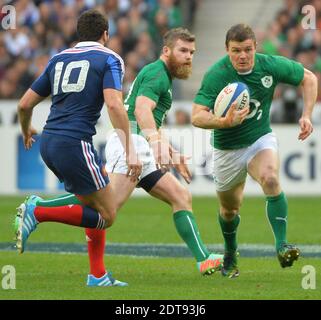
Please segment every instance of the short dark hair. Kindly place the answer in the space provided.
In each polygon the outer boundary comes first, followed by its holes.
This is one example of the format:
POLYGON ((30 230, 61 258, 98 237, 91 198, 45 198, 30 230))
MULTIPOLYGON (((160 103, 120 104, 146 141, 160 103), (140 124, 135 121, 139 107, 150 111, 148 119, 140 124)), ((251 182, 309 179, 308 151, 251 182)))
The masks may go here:
POLYGON ((109 27, 108 20, 103 14, 96 10, 92 9, 86 11, 80 15, 77 24, 77 33, 80 41, 96 41, 100 39, 105 31, 109 32, 108 31, 109 27))
POLYGON ((191 34, 189 30, 185 28, 179 27, 180 28, 169 29, 171 30, 167 31, 163 37, 163 45, 169 47, 169 48, 173 48, 175 44, 175 43, 178 39, 189 42, 195 42, 195 35, 191 34))
POLYGON ((251 39, 256 43, 256 38, 254 33, 250 26, 246 24, 236 24, 229 29, 226 35, 226 39, 225 44, 227 48, 230 41, 233 41, 242 42, 246 40, 251 39))

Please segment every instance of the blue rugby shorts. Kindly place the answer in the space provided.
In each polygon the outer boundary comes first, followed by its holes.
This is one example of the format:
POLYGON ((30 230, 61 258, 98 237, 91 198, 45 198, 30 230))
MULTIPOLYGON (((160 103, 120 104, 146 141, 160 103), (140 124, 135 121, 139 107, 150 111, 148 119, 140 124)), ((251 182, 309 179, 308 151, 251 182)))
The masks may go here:
POLYGON ((108 176, 103 163, 99 157, 92 143, 92 142, 85 141, 65 136, 46 133, 43 133, 41 137, 40 151, 42 158, 48 167, 57 177, 60 181, 64 183, 65 189, 68 192, 80 195, 90 194, 103 188, 109 183, 108 176))

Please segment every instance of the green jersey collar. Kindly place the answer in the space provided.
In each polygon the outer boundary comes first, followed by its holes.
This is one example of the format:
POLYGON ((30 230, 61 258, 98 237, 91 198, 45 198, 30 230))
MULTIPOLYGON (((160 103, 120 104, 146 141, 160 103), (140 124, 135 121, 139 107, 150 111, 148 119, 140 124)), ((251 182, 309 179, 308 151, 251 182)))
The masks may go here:
POLYGON ((166 64, 162 59, 157 59, 163 64, 165 71, 166 69, 166 72, 170 80, 172 80, 172 77, 166 64))

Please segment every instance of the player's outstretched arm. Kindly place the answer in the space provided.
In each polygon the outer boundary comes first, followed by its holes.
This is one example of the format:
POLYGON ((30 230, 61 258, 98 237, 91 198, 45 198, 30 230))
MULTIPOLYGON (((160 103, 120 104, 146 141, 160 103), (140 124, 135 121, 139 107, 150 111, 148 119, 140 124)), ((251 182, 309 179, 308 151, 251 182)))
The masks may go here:
POLYGON ((113 89, 104 89, 104 99, 108 109, 108 113, 113 126, 116 130, 119 137, 126 153, 127 162, 128 168, 127 176, 131 177, 132 181, 136 181, 141 174, 142 166, 141 162, 139 160, 134 146, 132 140, 127 112, 123 106, 122 95, 121 91, 113 89))
POLYGON ((301 85, 303 93, 304 102, 304 106, 301 118, 299 119, 300 131, 298 138, 300 140, 305 140, 313 131, 313 126, 311 120, 312 112, 317 98, 318 82, 317 77, 310 71, 304 68, 304 76, 301 85))
POLYGON ((224 122, 223 118, 220 118, 213 115, 208 107, 194 103, 192 109, 192 114, 191 121, 193 126, 205 129, 211 129, 215 128, 216 129, 223 128, 224 122))
POLYGON ((20 100, 18 104, 18 117, 22 132, 24 145, 27 150, 31 148, 32 144, 35 140, 33 139, 33 135, 37 134, 37 131, 33 128, 31 124, 33 108, 43 100, 46 99, 38 94, 29 88, 20 100))
POLYGON ((193 104, 192 115, 192 122, 193 126, 205 129, 220 129, 233 127, 241 124, 244 120, 249 111, 249 107, 245 108, 241 110, 236 110, 237 102, 235 101, 231 106, 228 111, 225 117, 218 117, 211 113, 209 108, 205 106, 197 104, 193 104))

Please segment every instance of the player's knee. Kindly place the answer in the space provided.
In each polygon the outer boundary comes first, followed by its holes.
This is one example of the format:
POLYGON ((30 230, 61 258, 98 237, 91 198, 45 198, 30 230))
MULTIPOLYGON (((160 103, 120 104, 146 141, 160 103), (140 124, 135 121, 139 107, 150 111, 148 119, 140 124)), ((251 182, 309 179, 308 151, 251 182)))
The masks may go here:
POLYGON ((272 173, 266 173, 268 174, 263 174, 261 178, 261 182, 262 186, 265 191, 272 192, 277 189, 279 188, 279 180, 276 174, 272 173))
POLYGON ((235 216, 239 213, 239 208, 227 208, 221 207, 220 211, 220 215, 222 216, 224 220, 229 221, 233 220, 235 216))
POLYGON ((109 209, 108 211, 104 211, 100 212, 101 215, 105 222, 105 228, 108 228, 112 226, 116 218, 117 211, 115 210, 117 209, 109 209))

